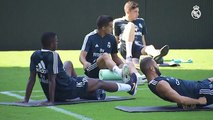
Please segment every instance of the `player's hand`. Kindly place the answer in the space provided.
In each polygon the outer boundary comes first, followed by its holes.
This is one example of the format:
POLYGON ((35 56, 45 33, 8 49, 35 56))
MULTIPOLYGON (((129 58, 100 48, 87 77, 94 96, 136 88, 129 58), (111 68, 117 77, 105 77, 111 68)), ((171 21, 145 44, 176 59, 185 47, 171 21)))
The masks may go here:
POLYGON ((87 62, 85 63, 84 63, 83 67, 85 70, 92 64, 88 62, 87 62))
POLYGON ((199 104, 203 105, 207 104, 207 100, 206 97, 201 97, 198 99, 199 103, 199 104))
POLYGON ((191 109, 195 109, 196 107, 196 105, 195 104, 191 104, 189 105, 181 105, 181 107, 185 110, 191 109))

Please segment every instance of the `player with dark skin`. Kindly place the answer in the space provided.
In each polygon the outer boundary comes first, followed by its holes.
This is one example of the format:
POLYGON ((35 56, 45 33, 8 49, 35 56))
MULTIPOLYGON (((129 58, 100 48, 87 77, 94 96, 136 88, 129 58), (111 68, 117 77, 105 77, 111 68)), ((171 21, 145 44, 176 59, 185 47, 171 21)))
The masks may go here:
POLYGON ((76 73, 74 72, 70 62, 67 62, 64 68, 58 53, 54 51, 57 49, 58 42, 58 38, 56 34, 51 32, 48 32, 43 34, 42 39, 42 49, 34 52, 31 57, 30 70, 30 74, 26 89, 25 97, 23 101, 20 102, 24 103, 28 103, 36 80, 36 76, 37 74, 40 79, 41 86, 47 98, 47 101, 40 104, 45 105, 53 105, 55 101, 56 102, 59 101, 63 101, 67 99, 73 99, 89 93, 93 93, 94 92, 98 89, 102 89, 109 92, 124 91, 128 92, 129 94, 134 95, 136 92, 137 84, 137 80, 136 75, 133 73, 138 71, 137 70, 133 68, 130 67, 131 77, 130 82, 129 80, 127 84, 121 83, 107 82, 96 79, 81 77, 76 77, 76 73))
POLYGON ((148 85, 151 91, 158 96, 163 99, 167 101, 174 102, 183 107, 187 105, 196 105, 201 106, 206 105, 213 104, 213 97, 211 93, 213 89, 213 78, 209 78, 201 81, 185 80, 178 79, 171 77, 169 77, 161 76, 157 63, 150 57, 146 57, 148 58, 145 58, 141 61, 140 66, 141 71, 145 74, 148 81, 148 85))

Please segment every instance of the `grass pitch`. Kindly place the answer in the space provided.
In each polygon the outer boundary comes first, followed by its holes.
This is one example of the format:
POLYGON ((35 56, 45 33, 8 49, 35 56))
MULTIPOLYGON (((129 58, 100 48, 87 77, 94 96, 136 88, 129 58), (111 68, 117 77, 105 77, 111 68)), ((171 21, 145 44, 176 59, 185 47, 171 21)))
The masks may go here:
MULTIPOLYGON (((116 102, 97 103, 93 103, 70 105, 65 105, 57 106, 57 108, 60 108, 69 112, 83 116, 89 119, 100 120, 133 120, 131 119, 138 120, 136 119, 145 120, 178 120, 182 119, 187 120, 207 120, 212 119, 213 112, 209 111, 197 112, 170 112, 148 113, 127 113, 113 109, 116 105, 137 106, 150 106, 169 105, 173 103, 166 102, 160 99, 150 92, 147 87, 147 84, 138 87, 139 88, 135 100, 116 102)), ((24 92, 29 75, 29 69, 30 57, 33 51, 13 51, 5 52, 1 51, 0 54, 0 92, 8 91, 19 96, 24 96, 24 92)), ((209 50, 171 50, 168 55, 163 59, 170 60, 174 58, 181 59, 192 59, 194 63, 182 63, 180 67, 162 67, 160 68, 163 75, 192 80, 201 80, 213 76, 213 49, 209 50)), ((51 120, 56 119, 60 120, 73 119, 78 119, 80 118, 61 113, 56 111, 45 107, 27 107, 4 106, 0 105, 0 120, 36 120, 40 119, 51 120)), ((83 73, 82 65, 80 63, 78 59, 80 51, 76 50, 77 51, 71 50, 73 51, 58 51, 59 54, 63 62, 66 60, 71 60, 74 64, 78 75, 82 75, 83 73)), ((44 99, 45 97, 41 90, 40 83, 39 85, 38 78, 31 99, 35 100, 44 99)), ((6 95, 0 93, 0 102, 20 101, 20 99, 6 95)), ((119 92, 115 93, 107 93, 107 95, 129 96, 128 94, 123 92, 119 92)))

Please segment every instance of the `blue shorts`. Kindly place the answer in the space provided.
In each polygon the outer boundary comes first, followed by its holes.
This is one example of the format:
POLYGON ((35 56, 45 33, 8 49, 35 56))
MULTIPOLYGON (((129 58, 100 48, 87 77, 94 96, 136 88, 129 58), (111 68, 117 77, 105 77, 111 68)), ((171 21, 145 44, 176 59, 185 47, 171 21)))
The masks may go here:
POLYGON ((88 85, 88 81, 87 78, 83 77, 70 77, 70 79, 72 83, 65 89, 61 88, 62 89, 57 89, 57 85, 56 88, 55 97, 55 101, 66 101, 68 99, 73 99, 84 96, 87 94, 88 85))
POLYGON ((85 74, 89 77, 92 78, 99 78, 99 73, 100 69, 98 67, 94 68, 94 69, 89 71, 85 70, 85 74))
MULTIPOLYGON (((141 55, 141 52, 144 47, 143 45, 139 44, 135 44, 135 42, 133 42, 132 49, 132 58, 138 58, 139 59, 141 55)), ((121 41, 120 50, 119 48, 120 53, 125 60, 126 58, 126 45, 124 41, 121 41)))
POLYGON ((199 95, 201 97, 206 97, 207 101, 207 105, 212 104, 213 104, 213 84, 210 80, 206 79, 207 80, 199 81, 198 81, 199 95))

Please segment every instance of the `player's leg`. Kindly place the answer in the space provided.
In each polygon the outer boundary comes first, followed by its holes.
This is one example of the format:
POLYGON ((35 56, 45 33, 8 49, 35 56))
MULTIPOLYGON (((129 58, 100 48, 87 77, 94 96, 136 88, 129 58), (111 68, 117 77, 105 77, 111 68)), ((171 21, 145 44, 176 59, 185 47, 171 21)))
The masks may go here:
POLYGON ((154 57, 155 56, 159 55, 160 53, 160 51, 155 49, 156 48, 152 45, 148 45, 144 47, 141 51, 142 54, 145 55, 150 55, 154 57))
POLYGON ((112 70, 114 66, 117 66, 115 62, 113 61, 111 57, 108 53, 104 53, 104 54, 100 56, 97 60, 97 64, 100 69, 104 69, 107 68, 111 70, 112 70))
POLYGON ((111 70, 117 74, 121 76, 122 76, 123 79, 126 79, 127 75, 129 75, 128 65, 124 64, 121 70, 112 59, 110 55, 107 53, 105 53, 97 59, 97 64, 100 69, 102 69, 107 68, 111 70))
POLYGON ((94 79, 88 78, 88 85, 87 92, 91 93, 97 90, 98 89, 102 89, 108 92, 126 91, 127 92, 132 95, 135 95, 136 94, 137 84, 137 78, 135 74, 133 73, 131 76, 131 77, 127 84, 122 83, 108 82, 96 79, 94 79))
POLYGON ((119 51, 120 53, 123 58, 126 59, 126 43, 123 41, 122 40, 120 46, 119 51))
POLYGON ((64 64, 63 68, 64 68, 67 74, 72 77, 77 77, 77 75, 73 66, 72 62, 70 61, 65 61, 64 64))
POLYGON ((140 74, 136 68, 134 63, 132 62, 128 62, 127 65, 128 63, 130 75, 135 74, 137 78, 137 82, 141 83, 142 84, 148 80, 144 80, 144 77, 140 74))
POLYGON ((125 40, 126 44, 126 58, 127 62, 129 60, 131 60, 132 54, 132 46, 135 36, 135 27, 134 23, 130 22, 125 26, 122 37, 123 40, 125 40))
POLYGON ((162 57, 166 56, 168 54, 169 50, 169 46, 167 45, 163 46, 160 50, 154 49, 156 48, 152 45, 147 45, 149 46, 145 46, 141 51, 141 54, 144 55, 148 55, 152 56, 157 63, 158 63, 158 61, 162 59, 162 57))

